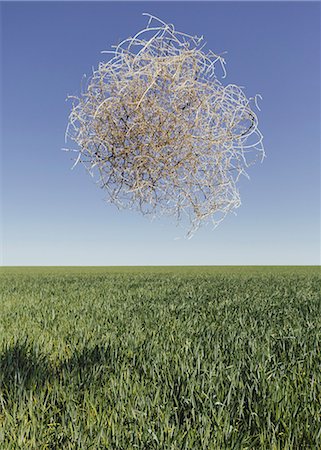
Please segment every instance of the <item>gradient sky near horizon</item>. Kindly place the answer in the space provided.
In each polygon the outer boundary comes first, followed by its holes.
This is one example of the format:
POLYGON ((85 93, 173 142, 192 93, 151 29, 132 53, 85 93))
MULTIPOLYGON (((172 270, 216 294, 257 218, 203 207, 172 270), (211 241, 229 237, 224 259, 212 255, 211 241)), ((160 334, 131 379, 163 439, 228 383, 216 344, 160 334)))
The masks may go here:
POLYGON ((2 265, 239 265, 246 264, 289 265, 320 264, 320 3, 297 2, 121 2, 1 2, 2 37, 2 158, 1 171, 2 209, 1 213, 2 265), (80 165, 71 172, 71 154, 61 151, 64 146, 64 135, 71 104, 65 101, 68 94, 77 95, 80 91, 80 79, 107 56, 99 53, 143 28, 147 21, 142 12, 147 12, 175 25, 176 29, 195 35, 204 35, 208 48, 218 53, 226 51, 227 77, 222 83, 233 83, 244 86, 247 97, 260 93, 263 98, 258 116, 267 155, 266 159, 249 170, 250 180, 244 179, 240 182, 241 206, 235 215, 231 214, 214 230, 209 226, 200 229, 191 240, 184 239, 184 231, 176 227, 175 222, 167 218, 151 221, 132 211, 121 211, 104 201, 105 196, 80 165))

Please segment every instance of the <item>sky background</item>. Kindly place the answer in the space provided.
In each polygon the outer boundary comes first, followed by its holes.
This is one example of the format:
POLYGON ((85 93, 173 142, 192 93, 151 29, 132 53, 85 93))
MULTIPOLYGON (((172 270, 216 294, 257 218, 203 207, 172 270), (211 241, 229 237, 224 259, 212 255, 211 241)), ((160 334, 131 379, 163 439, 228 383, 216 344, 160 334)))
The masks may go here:
POLYGON ((251 264, 283 265, 320 264, 320 3, 274 2, 269 3, 253 2, 127 2, 52 2, 1 3, 2 39, 1 74, 2 78, 1 215, 2 265, 226 265, 251 264), (263 97, 258 115, 267 157, 262 164, 257 164, 249 170, 250 181, 244 178, 239 185, 242 203, 236 215, 230 214, 215 230, 210 226, 202 228, 190 240, 184 239, 184 231, 168 218, 152 221, 133 211, 118 211, 116 207, 105 202, 105 194, 79 165, 71 172, 71 154, 61 151, 71 103, 65 101, 67 95, 79 95, 81 77, 109 55, 99 53, 143 28, 147 22, 142 12, 148 12, 175 25, 176 29, 194 35, 204 35, 208 48, 218 53, 226 51, 227 78, 220 81, 244 86, 247 97, 260 93, 263 97))

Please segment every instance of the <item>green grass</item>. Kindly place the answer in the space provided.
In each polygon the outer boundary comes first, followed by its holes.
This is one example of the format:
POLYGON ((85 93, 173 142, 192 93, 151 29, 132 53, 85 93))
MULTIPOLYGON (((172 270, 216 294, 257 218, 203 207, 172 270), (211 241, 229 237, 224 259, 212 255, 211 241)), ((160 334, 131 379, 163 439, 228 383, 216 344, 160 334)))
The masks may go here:
POLYGON ((321 449, 321 279, 319 267, 211 267, 97 268, 3 268, 0 273, 0 449, 125 449, 214 449, 321 449))

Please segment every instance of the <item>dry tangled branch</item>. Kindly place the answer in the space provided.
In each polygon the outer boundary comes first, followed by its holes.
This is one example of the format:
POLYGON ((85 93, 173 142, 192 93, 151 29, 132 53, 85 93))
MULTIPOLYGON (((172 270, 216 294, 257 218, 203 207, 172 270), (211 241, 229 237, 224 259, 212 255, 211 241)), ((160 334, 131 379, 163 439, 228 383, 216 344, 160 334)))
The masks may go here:
POLYGON ((108 191, 108 200, 121 207, 138 209, 141 213, 154 216, 165 214, 174 215, 179 222, 186 214, 190 236, 200 224, 209 220, 216 224, 229 212, 240 205, 240 197, 236 184, 241 174, 246 175, 246 168, 264 155, 261 134, 257 127, 257 117, 251 108, 252 98, 248 99, 239 87, 231 84, 224 86, 218 79, 215 73, 218 63, 224 72, 224 59, 210 51, 204 52, 203 37, 194 37, 175 30, 173 25, 165 23, 153 16, 146 14, 149 18, 146 28, 112 48, 112 57, 106 62, 101 62, 90 78, 81 97, 75 99, 69 119, 66 135, 79 145, 77 163, 82 162, 92 175, 97 175, 100 186, 108 191))

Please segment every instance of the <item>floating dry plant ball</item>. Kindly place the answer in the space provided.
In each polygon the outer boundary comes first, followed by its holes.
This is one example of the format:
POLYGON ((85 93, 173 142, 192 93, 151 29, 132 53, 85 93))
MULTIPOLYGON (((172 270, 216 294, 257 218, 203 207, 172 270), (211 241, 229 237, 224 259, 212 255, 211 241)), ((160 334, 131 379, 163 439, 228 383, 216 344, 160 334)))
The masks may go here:
POLYGON ((187 223, 190 236, 202 223, 210 221, 216 224, 224 218, 227 213, 240 206, 240 197, 236 184, 241 174, 246 175, 247 166, 264 157, 261 132, 257 128, 257 117, 251 107, 252 102, 256 103, 256 98, 247 98, 240 87, 232 84, 224 86, 218 79, 216 73, 217 66, 221 67, 225 76, 224 59, 211 51, 204 52, 203 37, 190 36, 175 30, 173 24, 168 24, 146 13, 148 20, 146 28, 105 52, 112 55, 107 62, 101 62, 88 80, 84 91, 79 98, 75 96, 67 128, 66 135, 78 144, 76 163, 82 162, 108 194, 108 200, 120 207, 139 210, 142 214, 156 217, 163 214, 174 216, 178 222, 187 223))

